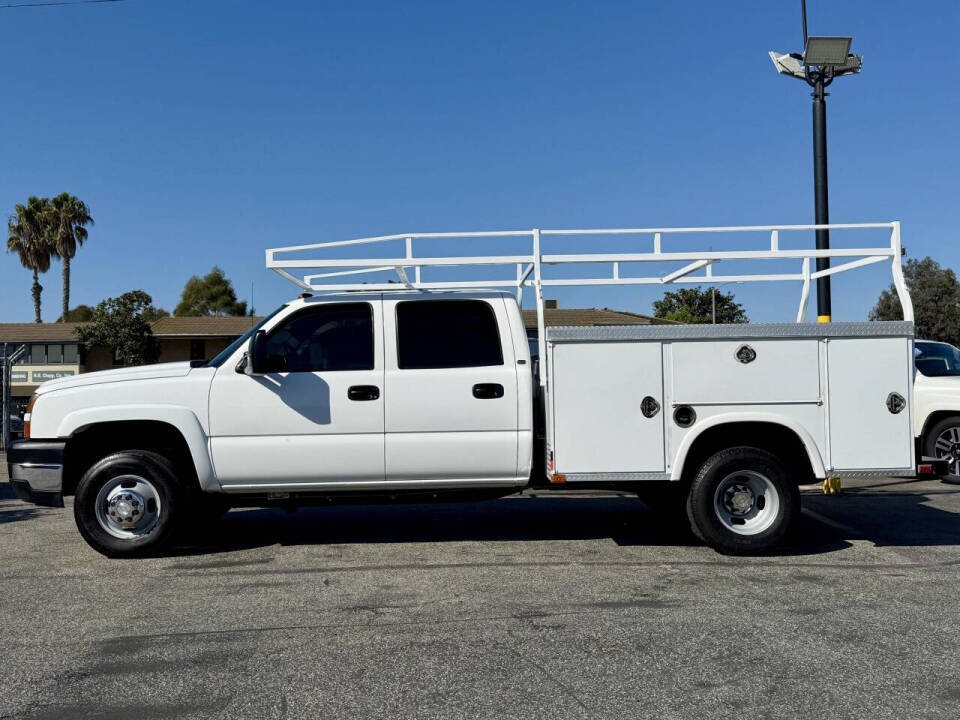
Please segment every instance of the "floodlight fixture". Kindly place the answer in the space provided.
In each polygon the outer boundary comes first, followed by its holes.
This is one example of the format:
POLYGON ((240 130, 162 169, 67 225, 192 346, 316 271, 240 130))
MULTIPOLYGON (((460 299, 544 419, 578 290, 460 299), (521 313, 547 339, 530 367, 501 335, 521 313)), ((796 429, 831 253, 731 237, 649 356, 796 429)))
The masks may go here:
POLYGON ((807 79, 806 69, 802 62, 802 56, 795 53, 788 53, 782 54, 770 50, 769 55, 778 72, 798 79, 805 80, 807 79))
POLYGON ((787 76, 806 81, 814 86, 818 76, 823 78, 828 85, 833 78, 860 73, 862 68, 863 56, 848 53, 843 63, 831 64, 824 64, 804 63, 804 55, 797 53, 780 53, 770 50, 769 55, 777 71, 787 76), (815 70, 810 68, 816 64, 815 70))
POLYGON ((856 74, 861 71, 863 59, 862 55, 848 54, 846 61, 843 63, 832 67, 832 73, 834 77, 856 74))
POLYGON ((803 55, 803 64, 823 68, 840 66, 845 64, 848 59, 852 37, 836 37, 812 36, 807 38, 803 55))

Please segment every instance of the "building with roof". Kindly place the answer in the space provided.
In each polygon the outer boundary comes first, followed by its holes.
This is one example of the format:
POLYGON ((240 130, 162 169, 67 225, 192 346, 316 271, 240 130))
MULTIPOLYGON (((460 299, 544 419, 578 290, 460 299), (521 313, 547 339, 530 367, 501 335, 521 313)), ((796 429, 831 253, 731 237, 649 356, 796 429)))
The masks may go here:
POLYGON ((82 370, 81 348, 73 331, 82 323, 0 323, 0 354, 5 353, 8 357, 22 346, 26 346, 26 352, 11 369, 11 400, 17 414, 22 416, 30 395, 39 384, 47 380, 76 374, 82 370))
POLYGON ((183 360, 196 360, 212 358, 237 338, 245 333, 259 321, 260 317, 240 316, 242 317, 168 317, 159 319, 151 324, 154 333, 160 344, 160 357, 158 362, 171 362, 183 360))
MULTIPOLYGON (((108 348, 84 348, 77 339, 74 331, 85 323, 63 323, 0 323, 0 351, 10 355, 22 345, 27 345, 27 352, 13 367, 11 373, 11 398, 21 416, 30 397, 39 384, 52 379, 116 367, 121 364, 108 348)), ((168 362, 211 358, 253 326, 261 318, 253 317, 166 317, 151 324, 160 348, 159 362, 168 362)))
MULTIPOLYGON (((561 309, 555 300, 545 300, 544 319, 547 327, 576 326, 635 325, 673 324, 673 321, 625 311, 617 311, 605 308, 561 309)), ((535 310, 523 310, 524 323, 529 335, 537 332, 537 315, 535 310)))

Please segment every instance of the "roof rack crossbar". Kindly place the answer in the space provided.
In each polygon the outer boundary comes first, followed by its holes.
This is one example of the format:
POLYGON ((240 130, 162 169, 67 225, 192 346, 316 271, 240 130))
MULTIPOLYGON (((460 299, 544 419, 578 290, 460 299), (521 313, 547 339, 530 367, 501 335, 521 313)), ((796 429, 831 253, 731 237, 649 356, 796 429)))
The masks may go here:
MULTIPOLYGON (((475 232, 406 233, 267 249, 265 265, 300 288, 311 291, 385 291, 403 289, 432 290, 482 288, 513 288, 520 300, 524 287, 534 287, 541 341, 544 329, 542 291, 544 287, 718 283, 788 281, 801 283, 801 297, 796 322, 804 321, 811 281, 880 262, 890 262, 894 285, 902 306, 904 320, 913 321, 913 308, 902 272, 900 222, 850 224, 726 226, 693 228, 630 228, 481 231, 475 232), (889 230, 889 243, 881 247, 785 248, 780 245, 782 233, 822 230, 842 231, 889 230), (498 238, 528 239, 531 244, 529 253, 415 256, 414 240, 486 240, 498 238), (646 252, 622 252, 542 253, 542 237, 562 237, 635 236, 652 249, 646 252), (663 251, 672 235, 769 233, 769 241, 763 249, 747 250, 663 251), (516 267, 515 279, 422 280, 422 268, 499 267, 516 267), (756 272, 714 275, 714 264, 721 261, 751 262, 770 260, 791 260, 800 262, 799 273, 756 272), (320 255, 306 258, 290 255, 391 242, 403 242, 403 252, 394 256, 333 258, 320 255), (610 264, 609 276, 543 277, 543 266, 579 266, 610 264), (667 274, 623 275, 625 263, 637 268, 652 262, 685 264, 667 274), (338 282, 332 279, 383 272, 395 271, 401 282, 338 282), (843 258, 846 262, 811 273, 811 259, 843 258), (291 271, 320 270, 297 278, 291 271)), ((474 253, 483 243, 470 243, 474 253)))

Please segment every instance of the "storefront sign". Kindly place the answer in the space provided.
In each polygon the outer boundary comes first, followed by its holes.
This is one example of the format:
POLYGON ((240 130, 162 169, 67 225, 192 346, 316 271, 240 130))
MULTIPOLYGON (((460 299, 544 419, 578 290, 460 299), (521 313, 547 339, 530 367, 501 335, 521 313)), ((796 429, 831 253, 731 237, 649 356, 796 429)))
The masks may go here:
POLYGON ((12 370, 10 374, 11 382, 14 383, 26 383, 28 380, 27 375, 28 375, 27 371, 12 370))
POLYGON ((75 375, 75 371, 69 370, 56 370, 52 371, 31 371, 31 378, 34 383, 38 383, 63 377, 66 377, 75 375))

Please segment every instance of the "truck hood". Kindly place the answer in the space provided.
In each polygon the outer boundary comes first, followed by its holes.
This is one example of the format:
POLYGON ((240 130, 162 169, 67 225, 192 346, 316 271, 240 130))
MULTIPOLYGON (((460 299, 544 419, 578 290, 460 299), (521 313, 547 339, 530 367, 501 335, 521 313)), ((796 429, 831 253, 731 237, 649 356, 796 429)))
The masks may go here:
POLYGON ((186 376, 191 371, 191 362, 183 361, 100 371, 71 376, 48 381, 40 385, 36 392, 42 394, 56 390, 100 384, 126 381, 176 377, 186 376))

